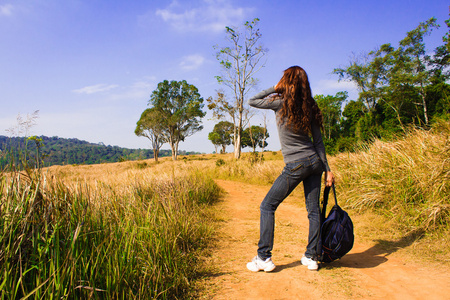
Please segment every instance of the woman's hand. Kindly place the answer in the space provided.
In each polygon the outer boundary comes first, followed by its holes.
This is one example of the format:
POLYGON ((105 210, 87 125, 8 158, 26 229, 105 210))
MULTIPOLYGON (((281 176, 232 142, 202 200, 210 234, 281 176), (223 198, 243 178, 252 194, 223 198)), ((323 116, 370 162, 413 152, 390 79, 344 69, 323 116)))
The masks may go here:
POLYGON ((331 187, 335 182, 335 178, 332 172, 330 171, 326 171, 325 174, 325 184, 327 187, 331 187))

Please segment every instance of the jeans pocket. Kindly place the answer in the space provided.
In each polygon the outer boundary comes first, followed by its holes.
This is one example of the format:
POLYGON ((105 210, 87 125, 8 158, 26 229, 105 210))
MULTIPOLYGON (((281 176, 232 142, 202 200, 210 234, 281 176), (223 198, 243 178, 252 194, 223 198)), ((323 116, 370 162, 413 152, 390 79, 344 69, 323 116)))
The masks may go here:
POLYGON ((305 166, 303 163, 299 163, 295 168, 291 169, 291 172, 295 172, 295 171, 299 170, 305 166))
POLYGON ((303 169, 308 166, 308 162, 304 161, 297 161, 287 164, 287 167, 290 172, 291 173, 295 173, 295 172, 303 169))

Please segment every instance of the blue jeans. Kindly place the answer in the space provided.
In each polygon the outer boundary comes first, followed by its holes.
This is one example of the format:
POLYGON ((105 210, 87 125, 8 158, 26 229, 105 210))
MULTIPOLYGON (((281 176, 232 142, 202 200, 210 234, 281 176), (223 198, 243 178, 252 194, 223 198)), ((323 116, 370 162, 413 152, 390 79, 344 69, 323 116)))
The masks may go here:
POLYGON ((323 171, 322 163, 318 155, 316 154, 307 158, 286 164, 281 174, 275 181, 260 206, 260 239, 258 245, 258 256, 264 260, 270 257, 273 248, 274 236, 275 212, 280 203, 296 188, 299 183, 303 181, 306 207, 309 221, 309 227, 308 244, 306 248, 305 256, 312 258, 317 260, 321 254, 321 245, 320 228, 321 224, 320 215, 320 199, 321 179, 323 171))

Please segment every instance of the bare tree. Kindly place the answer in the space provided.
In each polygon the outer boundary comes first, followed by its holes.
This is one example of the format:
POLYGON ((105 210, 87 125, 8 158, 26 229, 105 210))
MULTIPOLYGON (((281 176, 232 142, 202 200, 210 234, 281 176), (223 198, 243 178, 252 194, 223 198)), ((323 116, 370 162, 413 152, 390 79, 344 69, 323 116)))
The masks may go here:
POLYGON ((261 152, 261 160, 263 157, 263 153, 267 143, 266 144, 266 140, 269 136, 267 128, 267 115, 266 111, 263 115, 263 129, 264 127, 263 134, 263 139, 262 144, 263 146, 261 152))
POLYGON ((242 32, 238 28, 226 27, 227 39, 230 45, 223 47, 214 47, 219 50, 216 55, 217 59, 222 67, 223 74, 215 77, 219 83, 223 84, 231 89, 234 97, 234 102, 228 102, 224 94, 218 96, 216 99, 208 98, 209 106, 217 109, 220 107, 230 115, 235 125, 233 139, 235 158, 240 158, 241 152, 241 135, 245 120, 248 116, 249 108, 245 105, 244 100, 250 89, 255 86, 257 80, 254 76, 257 71, 261 69, 264 65, 261 60, 268 51, 259 42, 261 35, 260 30, 256 27, 260 19, 256 18, 252 21, 246 21, 242 32))

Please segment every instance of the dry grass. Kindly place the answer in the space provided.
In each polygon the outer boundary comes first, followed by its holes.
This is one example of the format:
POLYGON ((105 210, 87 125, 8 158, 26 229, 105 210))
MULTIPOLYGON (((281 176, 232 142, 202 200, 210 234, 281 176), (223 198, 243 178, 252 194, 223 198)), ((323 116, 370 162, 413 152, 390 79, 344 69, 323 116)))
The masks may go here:
POLYGON ((187 295, 192 289, 191 282, 203 267, 196 262, 212 236, 211 216, 207 215, 207 207, 218 198, 220 191, 213 181, 187 164, 138 162, 128 162, 90 166, 77 166, 51 167, 41 172, 32 172, 30 176, 22 173, 2 174, 0 182, 0 275, 0 293, 3 299, 14 299, 28 296, 39 299, 99 297, 103 299, 119 299, 150 298, 173 299, 187 295))
POLYGON ((403 138, 395 142, 388 142, 376 141, 372 144, 364 147, 359 152, 341 154, 329 160, 337 176, 338 196, 344 206, 360 214, 362 220, 367 215, 372 215, 372 221, 364 224, 360 231, 363 236, 371 231, 371 238, 379 240, 386 247, 393 242, 398 247, 409 247, 417 256, 426 257, 433 260, 448 262, 448 251, 450 244, 449 232, 450 214, 450 122, 437 123, 431 131, 413 129, 403 138))
POLYGON ((214 178, 242 181, 254 184, 272 184, 280 173, 284 166, 283 159, 280 152, 265 152, 262 160, 255 161, 251 153, 243 153, 241 160, 236 160, 232 154, 218 155, 215 159, 215 165, 210 164, 207 172, 214 178))
POLYGON ((348 207, 361 211, 372 209, 383 211, 394 219, 408 231, 415 230, 429 230, 448 225, 450 213, 450 125, 431 131, 413 130, 403 139, 393 142, 385 142, 377 141, 362 151, 355 153, 341 154, 331 160, 337 171, 337 176, 343 192, 341 196, 348 207))

